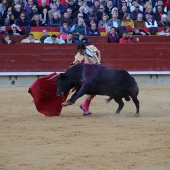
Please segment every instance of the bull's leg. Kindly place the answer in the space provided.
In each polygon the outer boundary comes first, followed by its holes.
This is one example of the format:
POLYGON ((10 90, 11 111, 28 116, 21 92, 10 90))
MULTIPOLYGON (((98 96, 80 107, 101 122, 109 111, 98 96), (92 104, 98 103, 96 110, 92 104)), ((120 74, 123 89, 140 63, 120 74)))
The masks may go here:
POLYGON ((86 88, 86 85, 83 85, 77 92, 77 93, 70 98, 70 102, 75 103, 76 100, 81 97, 85 94, 86 94, 88 87, 88 85, 86 88))
POLYGON ((74 94, 73 94, 70 99, 69 99, 61 104, 62 106, 66 106, 74 104, 71 100, 72 97, 73 99, 75 95, 76 97, 76 95, 78 92, 78 90, 76 90, 74 94))
POLYGON ((124 102, 123 104, 122 98, 118 97, 116 97, 115 99, 114 97, 115 103, 116 101, 119 105, 118 108, 115 113, 115 114, 119 114, 123 107, 124 107, 124 102))
POLYGON ((131 96, 132 99, 135 104, 136 108, 136 114, 134 115, 139 116, 140 116, 139 113, 139 102, 137 98, 137 96, 131 96))

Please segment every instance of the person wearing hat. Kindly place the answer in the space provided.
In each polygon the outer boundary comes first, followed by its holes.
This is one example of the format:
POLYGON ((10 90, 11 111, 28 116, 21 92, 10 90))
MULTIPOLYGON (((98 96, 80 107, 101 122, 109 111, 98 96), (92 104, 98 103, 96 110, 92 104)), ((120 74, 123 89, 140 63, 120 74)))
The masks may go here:
POLYGON ((169 22, 166 14, 164 14, 161 16, 161 20, 162 21, 158 22, 158 27, 167 27, 168 26, 169 27, 170 26, 170 22, 169 22))

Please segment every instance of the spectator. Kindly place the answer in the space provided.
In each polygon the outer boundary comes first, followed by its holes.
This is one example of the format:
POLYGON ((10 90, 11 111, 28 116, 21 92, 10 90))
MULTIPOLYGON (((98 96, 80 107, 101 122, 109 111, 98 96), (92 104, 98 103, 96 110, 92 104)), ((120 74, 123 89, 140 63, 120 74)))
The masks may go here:
POLYGON ((69 8, 65 11, 68 13, 69 17, 69 18, 73 20, 74 19, 73 16, 72 10, 73 9, 69 8))
POLYGON ((157 24, 156 20, 151 19, 151 16, 148 14, 146 14, 145 19, 146 17, 145 25, 148 29, 149 28, 151 36, 152 35, 156 35, 157 31, 158 24, 157 24))
POLYGON ((78 24, 78 21, 81 17, 83 20, 83 14, 82 13, 78 13, 77 17, 73 20, 73 25, 78 24))
POLYGON ((107 24, 109 27, 113 27, 117 28, 121 26, 121 21, 118 19, 116 14, 113 14, 111 19, 109 20, 108 20, 107 24))
POLYGON ((91 27, 92 24, 96 24, 97 26, 97 21, 95 20, 95 16, 92 14, 91 14, 88 21, 86 22, 87 24, 86 23, 87 27, 91 27))
POLYGON ((126 13, 125 14, 122 20, 121 25, 122 26, 127 27, 134 28, 134 21, 131 19, 130 14, 126 13))
POLYGON ((67 21, 63 21, 63 26, 60 27, 60 34, 68 35, 69 32, 71 32, 71 27, 69 26, 68 25, 67 21))
POLYGON ((22 8, 20 4, 18 4, 14 6, 14 8, 13 12, 15 20, 19 18, 21 14, 22 11, 23 13, 22 8))
POLYGON ((51 0, 50 7, 51 9, 53 5, 55 5, 57 9, 57 0, 51 0))
POLYGON ((86 12, 87 18, 88 21, 91 15, 94 15, 96 21, 98 22, 98 19, 96 13, 94 11, 93 7, 89 7, 89 9, 87 13, 86 12))
POLYGON ((83 0, 82 5, 84 8, 84 13, 87 14, 89 10, 89 6, 88 6, 86 1, 84 1, 83 0))
POLYGON ((25 7, 25 12, 27 15, 27 19, 30 20, 31 20, 31 13, 33 4, 33 0, 28 0, 28 2, 26 6, 25 7))
POLYGON ((90 28, 88 32, 88 36, 100 36, 101 35, 99 30, 96 25, 96 23, 92 23, 90 28))
POLYGON ((10 30, 8 30, 8 34, 11 35, 23 35, 24 34, 19 27, 15 24, 12 25, 10 30))
POLYGON ((29 33, 27 38, 22 40, 21 43, 41 43, 40 40, 34 38, 34 35, 31 33, 29 33))
POLYGON ((5 32, 2 27, 2 25, 0 25, 0 35, 4 35, 5 33, 5 32))
POLYGON ((133 44, 134 41, 133 34, 134 36, 133 31, 130 31, 129 34, 129 38, 133 44))
MULTIPOLYGON (((102 21, 101 19, 98 23, 98 27, 101 28, 105 28, 106 33, 107 32, 111 30, 108 29, 111 27, 108 28, 107 22, 109 18, 109 16, 105 14, 102 16, 102 21)), ((110 25, 111 25, 111 24, 110 23, 110 25)))
POLYGON ((163 7, 160 5, 158 5, 157 8, 157 10, 154 15, 155 19, 157 22, 161 21, 161 17, 163 14, 167 14, 163 11, 163 7))
POLYGON ((49 5, 46 4, 46 0, 41 0, 41 5, 38 6, 39 15, 40 14, 42 14, 44 9, 47 9, 48 12, 50 9, 49 5))
POLYGON ((68 26, 72 27, 73 23, 72 19, 70 18, 69 17, 68 11, 67 13, 66 11, 63 15, 61 22, 64 23, 62 22, 67 22, 68 24, 68 26))
POLYGON ((155 6, 153 10, 155 14, 157 11, 158 13, 158 8, 156 7, 161 6, 162 6, 162 11, 166 13, 167 13, 167 8, 164 4, 163 0, 157 0, 157 2, 155 2, 155 6))
POLYGON ((147 14, 146 13, 145 19, 146 17, 145 25, 147 28, 154 27, 158 27, 158 25, 156 21, 156 20, 151 19, 151 15, 147 14))
MULTIPOLYGON (((53 14, 57 12, 57 7, 54 5, 53 4, 51 10, 48 11, 48 15, 50 19, 55 15, 53 14)), ((61 15, 58 17, 61 18, 61 15)))
POLYGON ((34 4, 33 3, 30 15, 31 20, 34 16, 34 15, 38 14, 39 16, 39 12, 36 5, 34 4))
POLYGON ((69 32, 67 37, 68 38, 64 40, 66 44, 71 44, 75 43, 74 38, 74 36, 72 32, 69 32))
POLYGON ((112 0, 108 0, 105 6, 105 13, 110 17, 112 14, 111 15, 112 9, 114 6, 113 5, 113 1, 112 0))
POLYGON ((9 4, 4 12, 3 17, 5 19, 9 17, 9 14, 13 13, 12 12, 12 6, 10 5, 9 4))
POLYGON ((10 13, 12 14, 9 14, 9 18, 6 18, 5 21, 4 25, 6 26, 10 26, 15 23, 14 14, 10 13))
MULTIPOLYGON (((149 6, 149 4, 146 8, 145 12, 144 13, 144 17, 146 16, 146 14, 152 15, 150 16, 152 17, 150 18, 155 19, 155 16, 154 15, 152 6, 149 6)), ((143 19, 147 20, 146 19, 146 18, 143 19)))
POLYGON ((40 16, 40 20, 42 21, 42 25, 45 27, 48 27, 49 23, 49 21, 48 10, 45 8, 44 7, 42 14, 38 15, 40 16))
POLYGON ((164 30, 159 33, 159 35, 164 36, 170 36, 170 27, 168 26, 164 27, 164 30))
POLYGON ((64 40, 57 38, 58 37, 54 34, 52 34, 51 37, 47 37, 44 41, 44 43, 49 44, 63 44, 66 42, 64 40))
POLYGON ((149 35, 146 31, 142 30, 143 29, 134 28, 133 31, 133 35, 149 35))
POLYGON ((37 0, 38 6, 42 5, 42 1, 47 5, 49 6, 50 4, 50 0, 37 0))
POLYGON ((139 6, 139 10, 143 12, 143 8, 145 8, 141 5, 136 2, 138 1, 133 0, 135 1, 132 1, 130 8, 130 12, 134 11, 135 10, 135 6, 138 4, 139 6))
POLYGON ((107 35, 108 39, 108 43, 118 43, 119 41, 119 36, 116 32, 116 28, 115 27, 111 27, 109 33, 107 35))
POLYGON ((137 16, 137 20, 134 21, 134 27, 136 28, 141 27, 139 28, 144 27, 145 27, 145 21, 143 19, 143 14, 139 13, 137 16))
POLYGON ((63 15, 65 11, 65 6, 61 4, 61 1, 60 0, 56 0, 57 10, 60 11, 61 15, 63 15))
POLYGON ((80 44, 80 43, 84 43, 91 44, 91 40, 85 37, 86 36, 82 33, 80 34, 78 39, 75 39, 75 43, 80 44))
POLYGON ((122 44, 131 44, 132 43, 130 39, 131 38, 128 38, 127 34, 126 30, 124 33, 123 31, 122 38, 119 39, 119 43, 122 44))
POLYGON ((80 15, 80 12, 83 16, 84 21, 86 22, 88 20, 87 16, 84 11, 85 10, 84 6, 81 6, 78 11, 74 13, 73 17, 76 18, 79 13, 80 15))
POLYGON ((30 26, 33 27, 42 27, 43 25, 41 19, 40 21, 40 16, 37 14, 35 14, 32 19, 30 23, 30 26))
POLYGON ((0 5, 0 12, 2 15, 3 16, 6 9, 7 9, 8 5, 8 1, 6 0, 2 0, 2 3, 0 5))
POLYGON ((19 17, 16 21, 16 25, 19 26, 29 26, 29 22, 30 21, 26 20, 26 16, 25 13, 22 12, 20 15, 20 19, 19 17))
POLYGON ((49 36, 47 30, 44 30, 42 31, 43 35, 40 39, 41 43, 44 43, 44 40, 48 37, 50 37, 50 34, 49 36))
POLYGON ((3 39, 1 39, 2 44, 3 43, 10 44, 14 44, 16 42, 12 40, 11 41, 9 34, 5 34, 3 39))
POLYGON ((115 14, 116 14, 119 19, 118 7, 117 9, 117 7, 113 7, 111 12, 110 19, 114 13, 115 14))
POLYGON ((129 13, 127 6, 124 6, 123 4, 121 11, 119 13, 119 19, 122 20, 125 13, 129 13))
POLYGON ((104 5, 100 5, 99 11, 96 12, 97 20, 98 23, 101 19, 102 21, 102 17, 105 13, 106 16, 105 9, 104 5))
POLYGON ((138 14, 142 14, 143 12, 139 10, 139 4, 136 4, 135 7, 135 11, 134 9, 131 13, 131 18, 132 20, 136 20, 138 15, 138 14))
MULTIPOLYGON (((72 11, 72 14, 73 16, 75 12, 78 11, 78 7, 79 8, 75 2, 73 1, 75 0, 68 0, 66 6, 66 11, 69 7, 72 11)), ((68 12, 68 11, 67 10, 67 12, 68 12)), ((73 18, 72 17, 72 19, 73 19, 73 18)))
POLYGON ((52 18, 50 18, 50 24, 48 24, 52 27, 61 27, 62 23, 61 25, 60 13, 58 12, 56 12, 54 13, 52 18))
POLYGON ((100 7, 100 3, 99 0, 95 0, 94 2, 93 9, 94 9, 94 13, 97 13, 98 12, 100 7))
POLYGON ((170 22, 168 21, 166 13, 165 15, 164 13, 161 17, 161 21, 158 23, 158 27, 163 27, 170 26, 170 22))
POLYGON ((86 27, 84 23, 84 21, 81 17, 78 21, 78 24, 73 25, 71 29, 72 32, 78 34, 82 34, 87 35, 86 27))

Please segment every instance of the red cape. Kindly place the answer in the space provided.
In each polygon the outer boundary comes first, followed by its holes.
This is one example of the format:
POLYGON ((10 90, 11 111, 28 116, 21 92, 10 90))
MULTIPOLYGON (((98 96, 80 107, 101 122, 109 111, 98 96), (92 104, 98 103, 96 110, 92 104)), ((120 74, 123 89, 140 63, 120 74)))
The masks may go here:
POLYGON ((28 92, 31 94, 34 100, 33 101, 35 104, 37 111, 45 115, 46 116, 59 116, 62 109, 61 103, 62 103, 67 99, 68 93, 63 97, 59 96, 56 95, 57 91, 57 77, 51 80, 48 79, 52 77, 57 74, 55 73, 51 73, 53 74, 48 75, 36 80, 30 87, 28 92))

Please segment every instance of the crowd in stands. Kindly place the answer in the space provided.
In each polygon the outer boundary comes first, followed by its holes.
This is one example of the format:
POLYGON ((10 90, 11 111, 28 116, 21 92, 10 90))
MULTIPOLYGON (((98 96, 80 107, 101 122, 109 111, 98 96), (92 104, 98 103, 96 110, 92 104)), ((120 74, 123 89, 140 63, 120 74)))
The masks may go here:
MULTIPOLYGON (((53 43, 55 42, 59 44, 66 43, 76 43, 83 42, 90 43, 90 40, 86 38, 86 35, 91 36, 100 36, 101 34, 99 28, 103 28, 107 34, 109 43, 132 43, 130 36, 130 34, 137 35, 156 35, 158 27, 162 27, 165 29, 159 34, 169 36, 170 34, 170 1, 156 0, 83 0, 15 0, 1 0, 0 7, 0 34, 5 34, 2 29, 2 26, 10 26, 12 30, 8 31, 8 35, 22 35, 24 34, 20 27, 23 27, 30 32, 30 27, 60 27, 60 34, 67 35, 65 39, 58 38, 56 35, 49 36, 45 29, 43 32, 43 36, 39 42, 48 43, 53 43), (126 28, 131 28, 131 33, 130 31, 127 35, 126 28), (149 33, 142 29, 143 28, 149 28, 149 33), (76 39, 72 38, 76 36, 76 39)), ((32 41, 31 37, 22 42, 32 41)), ((28 37, 32 35, 29 34, 28 37)))

